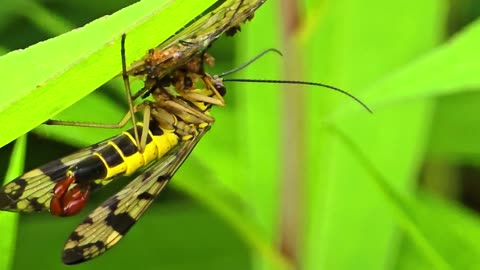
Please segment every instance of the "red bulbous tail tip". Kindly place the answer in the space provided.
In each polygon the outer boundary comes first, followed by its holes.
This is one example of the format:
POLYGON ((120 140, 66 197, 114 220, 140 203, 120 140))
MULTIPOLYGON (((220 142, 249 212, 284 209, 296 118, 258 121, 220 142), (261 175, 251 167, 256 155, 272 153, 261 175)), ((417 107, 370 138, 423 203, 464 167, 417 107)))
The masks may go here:
POLYGON ((63 179, 56 184, 53 190, 53 196, 51 200, 50 207, 50 211, 53 215, 60 216, 71 216, 76 214, 80 212, 84 207, 88 199, 89 190, 88 186, 83 188, 77 185, 72 188, 69 187, 75 182, 75 178, 74 174, 70 173, 65 179, 63 179))

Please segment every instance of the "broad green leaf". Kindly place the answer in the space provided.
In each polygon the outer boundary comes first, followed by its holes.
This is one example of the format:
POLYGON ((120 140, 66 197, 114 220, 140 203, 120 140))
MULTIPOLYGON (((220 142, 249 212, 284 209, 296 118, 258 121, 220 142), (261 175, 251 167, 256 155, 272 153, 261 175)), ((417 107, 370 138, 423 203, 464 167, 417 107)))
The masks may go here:
MULTIPOLYGON (((329 1, 324 8, 325 17, 320 20, 316 30, 306 41, 305 56, 308 75, 307 80, 325 82, 349 91, 362 99, 375 110, 373 115, 361 110, 359 106, 341 96, 333 98, 333 94, 324 94, 314 88, 309 92, 307 118, 309 160, 305 167, 308 172, 305 194, 308 198, 305 226, 307 230, 304 236, 305 269, 385 269, 391 264, 395 245, 396 222, 401 219, 386 202, 392 196, 372 182, 372 177, 349 150, 325 132, 325 120, 336 113, 334 105, 340 104, 353 109, 332 123, 367 152, 367 156, 384 175, 388 175, 388 184, 397 192, 407 192, 414 183, 419 161, 423 154, 432 111, 432 103, 428 101, 404 103, 400 106, 377 107, 371 98, 365 98, 361 90, 379 81, 383 81, 385 76, 412 61, 439 43, 445 21, 445 4, 441 1, 404 1, 396 3, 372 0, 367 2, 345 1, 329 1)), ((311 1, 311 7, 315 6, 315 1, 311 1)), ((440 261, 434 265, 445 265, 440 261)))

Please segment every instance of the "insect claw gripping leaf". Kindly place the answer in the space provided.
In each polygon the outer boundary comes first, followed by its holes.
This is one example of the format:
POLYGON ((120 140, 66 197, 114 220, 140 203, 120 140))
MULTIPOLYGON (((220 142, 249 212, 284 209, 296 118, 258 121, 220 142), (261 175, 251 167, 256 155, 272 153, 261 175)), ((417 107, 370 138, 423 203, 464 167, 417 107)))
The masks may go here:
POLYGON ((146 86, 132 97, 132 101, 138 97, 152 95, 153 101, 143 101, 135 107, 137 111, 143 110, 148 113, 142 123, 137 122, 137 126, 116 136, 67 156, 49 163, 22 175, 0 189, 0 210, 23 212, 47 211, 59 216, 68 216, 76 214, 82 210, 92 192, 109 183, 121 175, 131 175, 139 169, 149 166, 147 170, 138 176, 116 194, 108 199, 98 207, 75 229, 66 242, 62 259, 65 264, 79 263, 93 258, 103 253, 112 247, 124 236, 151 204, 175 173, 213 123, 214 119, 210 114, 210 110, 213 105, 224 105, 223 96, 227 92, 220 78, 210 76, 203 71, 203 63, 212 64, 214 59, 206 54, 205 50, 223 33, 231 29, 231 33, 237 31, 240 24, 253 16, 253 12, 265 2, 265 0, 227 0, 207 15, 192 23, 157 48, 150 50, 143 60, 136 62, 127 70, 123 70, 123 75, 134 76, 142 76, 146 86), (140 151, 134 133, 142 134, 142 151, 140 151))

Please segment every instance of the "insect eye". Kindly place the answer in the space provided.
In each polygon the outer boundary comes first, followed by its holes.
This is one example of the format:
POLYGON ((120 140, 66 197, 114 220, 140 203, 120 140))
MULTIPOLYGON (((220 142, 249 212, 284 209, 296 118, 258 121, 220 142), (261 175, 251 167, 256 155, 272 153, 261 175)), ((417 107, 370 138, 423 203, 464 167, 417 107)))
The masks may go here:
POLYGON ((191 78, 187 76, 184 77, 184 81, 183 83, 185 88, 188 89, 192 88, 193 87, 193 83, 191 78))
POLYGON ((214 86, 217 91, 221 96, 225 96, 226 93, 226 89, 223 84, 217 81, 215 81, 214 84, 214 86))

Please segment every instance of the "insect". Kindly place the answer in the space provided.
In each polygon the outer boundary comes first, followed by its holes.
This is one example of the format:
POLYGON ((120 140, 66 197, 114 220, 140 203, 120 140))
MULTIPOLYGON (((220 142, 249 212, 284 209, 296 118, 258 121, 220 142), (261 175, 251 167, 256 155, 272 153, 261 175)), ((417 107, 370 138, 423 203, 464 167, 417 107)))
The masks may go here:
POLYGON ((124 79, 130 75, 145 76, 145 88, 132 97, 129 88, 127 89, 132 120, 134 112, 142 111, 144 115, 143 122, 134 125, 133 129, 60 159, 50 162, 15 179, 0 189, 0 209, 9 211, 32 212, 49 210, 53 215, 64 216, 75 215, 83 209, 91 192, 107 184, 120 175, 129 175, 151 163, 150 167, 142 174, 134 179, 122 190, 107 200, 89 215, 73 232, 66 243, 62 259, 65 264, 79 263, 96 257, 115 245, 135 223, 171 178, 202 137, 209 129, 214 120, 209 114, 212 105, 223 105, 223 96, 226 91, 221 80, 203 72, 203 62, 209 62, 214 59, 203 53, 218 36, 230 29, 236 29, 240 23, 251 17, 253 13, 264 1, 245 1, 232 0, 215 9, 207 20, 196 21, 156 49, 151 50, 144 59, 135 63, 127 71, 123 52, 122 57, 124 79), (134 100, 147 94, 153 97, 153 101, 144 101, 137 105, 133 105, 134 100))
MULTIPOLYGON (((171 75, 171 88, 167 90, 165 85, 157 85, 151 94, 155 101, 145 101, 136 106, 136 110, 147 111, 149 115, 137 127, 146 140, 144 150, 140 152, 133 136, 133 130, 126 131, 119 135, 94 145, 61 159, 49 163, 25 174, 4 186, 0 191, 0 208, 4 210, 27 212, 50 210, 54 215, 66 216, 76 214, 83 208, 90 193, 111 181, 113 176, 130 174, 154 160, 160 159, 118 193, 106 201, 95 210, 76 228, 65 245, 63 260, 66 264, 79 263, 99 255, 117 243, 143 213, 170 179, 215 120, 208 114, 212 104, 185 95, 188 93, 215 99, 214 93, 226 94, 222 81, 207 74, 193 74, 186 66, 177 69, 171 75), (185 81, 188 77, 192 82, 188 87, 172 84, 176 81, 185 81), (202 88, 195 87, 204 81, 208 83, 202 88), (142 132, 145 123, 148 127, 146 134, 142 132)), ((191 61, 196 62, 200 56, 196 56, 191 61)))

